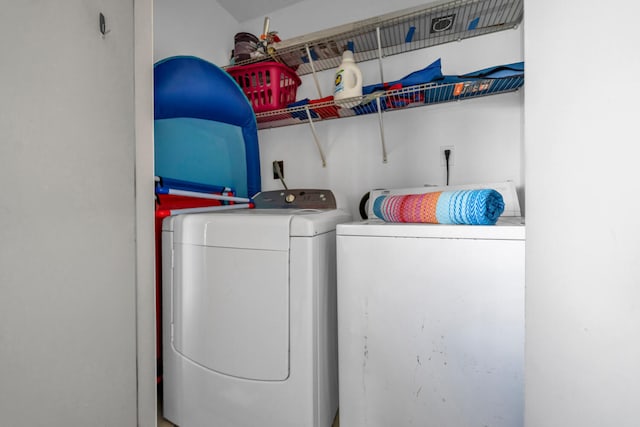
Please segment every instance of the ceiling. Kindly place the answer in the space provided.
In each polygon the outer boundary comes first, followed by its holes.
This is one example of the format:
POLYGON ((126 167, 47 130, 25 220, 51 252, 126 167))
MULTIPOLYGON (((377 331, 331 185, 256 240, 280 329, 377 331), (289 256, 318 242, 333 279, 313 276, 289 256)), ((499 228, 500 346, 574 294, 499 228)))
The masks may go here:
POLYGON ((305 0, 218 0, 219 4, 235 18, 238 22, 242 22, 256 18, 265 16, 274 11, 305 0))

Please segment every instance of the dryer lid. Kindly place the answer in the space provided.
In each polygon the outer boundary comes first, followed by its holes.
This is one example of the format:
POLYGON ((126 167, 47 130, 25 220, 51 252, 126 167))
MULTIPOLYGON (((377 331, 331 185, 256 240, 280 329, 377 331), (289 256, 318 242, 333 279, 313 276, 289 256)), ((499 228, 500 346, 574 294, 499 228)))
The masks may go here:
POLYGON ((289 237, 311 237, 335 230, 337 224, 351 221, 351 216, 346 212, 339 209, 320 210, 314 209, 246 209, 241 210, 196 214, 179 215, 164 222, 163 230, 174 232, 174 242, 179 243, 208 246, 280 250, 289 250, 289 237))
POLYGON ((240 213, 226 214, 225 212, 206 214, 193 214, 177 216, 174 222, 174 243, 179 244, 187 244, 214 247, 241 248, 265 250, 278 250, 289 251, 290 224, 293 215, 253 215, 251 210, 247 210, 240 213))

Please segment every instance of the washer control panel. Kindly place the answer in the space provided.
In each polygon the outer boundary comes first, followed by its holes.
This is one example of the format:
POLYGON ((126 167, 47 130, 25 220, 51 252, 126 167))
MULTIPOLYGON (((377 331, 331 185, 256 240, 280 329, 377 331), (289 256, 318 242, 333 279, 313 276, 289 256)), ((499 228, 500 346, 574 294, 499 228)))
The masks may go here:
POLYGON ((256 209, 336 209, 336 203, 334 195, 331 190, 317 189, 289 189, 285 190, 279 190, 260 192, 252 200, 256 209))

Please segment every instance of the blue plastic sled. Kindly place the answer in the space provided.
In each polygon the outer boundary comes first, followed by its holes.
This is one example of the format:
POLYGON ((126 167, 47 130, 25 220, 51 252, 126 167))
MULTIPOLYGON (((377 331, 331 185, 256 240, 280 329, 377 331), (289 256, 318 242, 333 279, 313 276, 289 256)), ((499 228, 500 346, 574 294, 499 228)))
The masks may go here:
POLYGON ((260 191, 261 187, 257 126, 254 113, 245 95, 230 75, 215 65, 199 58, 188 56, 177 56, 160 61, 154 65, 155 175, 165 178, 233 188, 239 197, 251 197, 260 191))

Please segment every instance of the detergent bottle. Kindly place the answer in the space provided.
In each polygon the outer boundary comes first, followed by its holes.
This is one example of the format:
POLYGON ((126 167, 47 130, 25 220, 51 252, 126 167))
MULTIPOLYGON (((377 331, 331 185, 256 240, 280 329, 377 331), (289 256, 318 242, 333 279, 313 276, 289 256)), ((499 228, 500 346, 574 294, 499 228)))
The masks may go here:
POLYGON ((349 43, 348 47, 343 53, 342 62, 336 71, 335 76, 334 95, 334 101, 339 105, 345 107, 353 107, 359 104, 361 100, 352 100, 348 102, 342 101, 347 98, 358 97, 362 97, 362 91, 363 81, 362 74, 354 59, 352 43, 349 43))

